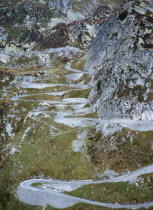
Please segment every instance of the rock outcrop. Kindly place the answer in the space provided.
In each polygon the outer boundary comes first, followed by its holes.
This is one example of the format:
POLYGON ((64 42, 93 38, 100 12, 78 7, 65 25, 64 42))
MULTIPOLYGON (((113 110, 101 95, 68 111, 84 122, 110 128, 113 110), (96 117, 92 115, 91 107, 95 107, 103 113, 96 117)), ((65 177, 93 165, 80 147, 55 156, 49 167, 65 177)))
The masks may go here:
POLYGON ((91 44, 91 42, 97 31, 98 26, 102 23, 101 19, 106 19, 110 14, 115 6, 119 4, 120 0, 112 0, 108 1, 102 0, 87 0, 89 1, 83 0, 79 1, 65 0, 52 1, 48 0, 22 1, 20 0, 14 1, 2 0, 0 4, 0 15, 1 13, 0 22, 1 26, 0 31, 0 48, 4 48, 11 43, 17 44, 21 44, 23 48, 28 49, 39 45, 38 49, 42 50, 57 47, 63 47, 69 44, 69 45, 74 46, 78 45, 79 47, 86 48, 91 44), (59 25, 58 30, 54 28, 59 25), (66 25, 63 27, 64 23, 66 25), (46 46, 46 42, 48 43, 46 46))
POLYGON ((43 38, 41 42, 38 42, 34 48, 34 49, 41 50, 49 49, 51 48, 64 47, 68 45, 78 47, 85 50, 89 48, 94 38, 98 32, 101 26, 108 18, 111 14, 113 10, 110 6, 104 5, 100 6, 98 6, 88 18, 81 20, 73 21, 67 24, 65 23, 60 23, 50 29, 50 34, 47 36, 43 38))
POLYGON ((86 64, 85 69, 93 73, 93 85, 94 87, 90 95, 90 100, 93 107, 98 111, 101 118, 106 119, 121 119, 125 118, 128 119, 148 121, 149 120, 153 120, 153 3, 150 1, 145 1, 139 0, 137 1, 126 1, 124 5, 121 6, 119 10, 116 10, 115 14, 108 19, 102 26, 89 51, 86 57, 86 64))
POLYGON ((1 15, 0 20, 1 27, 0 28, 0 65, 15 68, 23 68, 33 65, 41 67, 45 65, 49 66, 52 62, 54 56, 47 52, 52 48, 74 47, 85 51, 88 50, 94 38, 98 32, 101 26, 108 18, 112 13, 115 7, 120 4, 120 0, 112 0, 108 1, 102 0, 87 1, 83 0, 79 1, 64 0, 54 1, 47 0, 47 1, 38 0, 32 1, 12 1, 2 1, 0 4, 0 11, 1 15), (39 51, 43 51, 45 55, 40 55, 39 51), (40 56, 43 59, 39 59, 40 56))
POLYGON ((108 0, 110 1, 102 0, 79 0, 81 1, 75 0, 37 0, 29 1, 31 0, 26 1, 16 0, 8 1, 10 0, 2 0, 0 4, 0 14, 1 12, 0 22, 3 24, 19 24, 17 25, 25 24, 29 25, 30 24, 37 23, 35 22, 42 24, 48 23, 50 21, 52 22, 51 25, 55 24, 58 18, 65 22, 69 22, 83 19, 89 16, 94 9, 98 7, 96 6, 101 4, 106 5, 113 6, 120 2, 119 0, 108 0))

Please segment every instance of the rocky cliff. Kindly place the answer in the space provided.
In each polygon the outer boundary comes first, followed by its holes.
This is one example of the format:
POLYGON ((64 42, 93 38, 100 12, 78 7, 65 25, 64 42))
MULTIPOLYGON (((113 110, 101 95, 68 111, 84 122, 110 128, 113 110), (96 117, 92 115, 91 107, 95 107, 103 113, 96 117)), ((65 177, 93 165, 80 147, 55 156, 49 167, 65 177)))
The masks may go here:
POLYGON ((109 18, 102 26, 89 51, 86 57, 86 70, 92 72, 93 76, 93 83, 94 87, 90 95, 90 100, 93 107, 98 111, 101 118, 106 119, 124 119, 122 118, 137 120, 141 120, 145 121, 149 120, 153 120, 153 3, 150 1, 143 1, 139 0, 137 1, 128 1, 109 18))

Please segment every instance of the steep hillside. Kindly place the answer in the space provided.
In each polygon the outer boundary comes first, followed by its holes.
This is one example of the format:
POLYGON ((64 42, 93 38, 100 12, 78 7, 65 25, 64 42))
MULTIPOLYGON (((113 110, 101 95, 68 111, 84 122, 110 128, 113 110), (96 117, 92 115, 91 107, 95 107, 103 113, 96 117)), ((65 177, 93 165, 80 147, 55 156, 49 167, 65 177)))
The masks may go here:
POLYGON ((110 119, 121 119, 126 118, 136 120, 141 120, 145 121, 149 120, 153 120, 153 3, 150 1, 127 1, 127 3, 118 10, 117 10, 115 15, 111 16, 108 21, 104 23, 100 31, 94 41, 86 57, 87 60, 85 69, 93 73, 93 81, 94 87, 90 95, 91 104, 96 109, 97 109, 101 118, 110 119))
MULTIPOLYGON (((8 45, 14 44, 15 46, 19 45, 25 49, 31 48, 36 44, 48 41, 49 36, 49 45, 44 47, 44 44, 42 48, 59 47, 64 46, 68 44, 75 45, 81 40, 81 45, 85 44, 83 43, 85 38, 90 44, 96 30, 93 24, 102 18, 107 17, 115 6, 119 4, 119 0, 104 1, 106 0, 93 0, 95 1, 88 0, 74 1, 64 0, 52 1, 48 0, 46 1, 42 0, 28 1, 17 1, 1 1, 0 6, 0 15, 1 13, 0 22, 1 27, 0 30, 0 47, 4 48, 8 45), (63 27, 57 31, 52 29, 61 23, 65 25, 64 34, 63 33, 63 27), (55 44, 56 40, 53 38, 61 39, 66 36, 67 37, 59 43, 55 44), (99 8, 102 6, 108 7, 108 13, 99 8), (77 24, 73 21, 80 21, 77 24), (97 21, 91 21, 96 19, 97 21), (70 28, 70 23, 72 23, 70 28), (73 23, 74 27, 72 29, 73 23)), ((88 42, 87 46, 88 48, 89 44, 88 42)), ((41 48, 41 44, 39 48, 41 48)))
POLYGON ((49 52, 50 48, 60 48, 68 46, 79 48, 83 50, 88 50, 94 37, 96 36, 101 26, 113 12, 114 8, 118 6, 120 2, 118 0, 104 1, 103 0, 87 1, 82 0, 80 1, 40 1, 2 1, 0 4, 0 13, 2 14, 0 18, 0 63, 2 66, 6 66, 10 68, 24 68, 34 65, 40 68, 43 66, 53 64, 52 58, 54 57, 53 52, 49 52), (42 53, 38 53, 38 51, 43 51, 42 53))
POLYGON ((112 6, 116 5, 119 1, 120 0, 108 0, 110 1, 102 0, 79 0, 81 1, 75 0, 36 0, 32 1, 24 0, 25 1, 17 0, 10 1, 6 0, 6 1, 2 0, 0 4, 1 17, 0 19, 1 23, 6 24, 27 24, 32 23, 30 24, 37 23, 42 23, 42 24, 53 19, 51 24, 53 25, 55 20, 54 19, 54 18, 58 18, 65 22, 69 22, 81 19, 83 19, 88 16, 94 8, 101 4, 112 6))

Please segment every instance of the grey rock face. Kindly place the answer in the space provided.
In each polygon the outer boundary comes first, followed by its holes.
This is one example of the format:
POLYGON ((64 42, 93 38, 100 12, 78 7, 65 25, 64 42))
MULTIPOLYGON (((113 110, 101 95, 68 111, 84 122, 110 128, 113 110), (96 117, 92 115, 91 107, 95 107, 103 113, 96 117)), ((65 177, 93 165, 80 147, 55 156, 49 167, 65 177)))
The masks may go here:
POLYGON ((90 95, 90 100, 93 107, 98 111, 101 118, 111 119, 114 118, 131 118, 135 120, 153 120, 153 5, 151 1, 127 1, 120 9, 115 12, 115 15, 111 16, 103 25, 100 31, 94 41, 86 57, 87 62, 85 68, 93 74, 93 81, 94 87, 90 95))

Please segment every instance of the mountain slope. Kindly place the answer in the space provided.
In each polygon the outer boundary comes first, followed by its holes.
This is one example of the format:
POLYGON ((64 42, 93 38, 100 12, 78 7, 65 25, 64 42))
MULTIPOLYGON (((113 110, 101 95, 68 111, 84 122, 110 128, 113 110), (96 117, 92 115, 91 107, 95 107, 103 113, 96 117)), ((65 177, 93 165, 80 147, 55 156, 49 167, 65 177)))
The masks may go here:
POLYGON ((117 10, 115 15, 111 16, 103 25, 99 33, 95 39, 86 57, 87 60, 85 68, 93 73, 93 81, 94 87, 90 95, 91 104, 96 109, 97 109, 101 118, 112 119, 121 118, 127 118, 137 120, 153 120, 153 29, 153 3, 150 1, 127 1, 127 3, 118 10, 117 10))
MULTIPOLYGON (((1 47, 5 47, 5 44, 10 42, 19 43, 27 47, 32 46, 36 43, 40 42, 49 35, 54 32, 52 30, 53 27, 60 23, 68 24, 74 21, 78 21, 93 18, 91 14, 95 12, 99 5, 108 5, 111 9, 115 6, 119 4, 119 0, 114 1, 114 0, 109 1, 101 0, 93 0, 95 1, 87 0, 76 1, 68 0, 48 0, 46 1, 42 0, 28 1, 24 0, 24 1, 19 0, 7 1, 2 0, 0 4, 0 12, 1 16, 0 19, 0 23, 3 28, 1 29, 6 36, 1 37, 1 47)), ((77 24, 81 27, 80 23, 77 24)), ((99 15, 101 11, 98 11, 99 15)))

